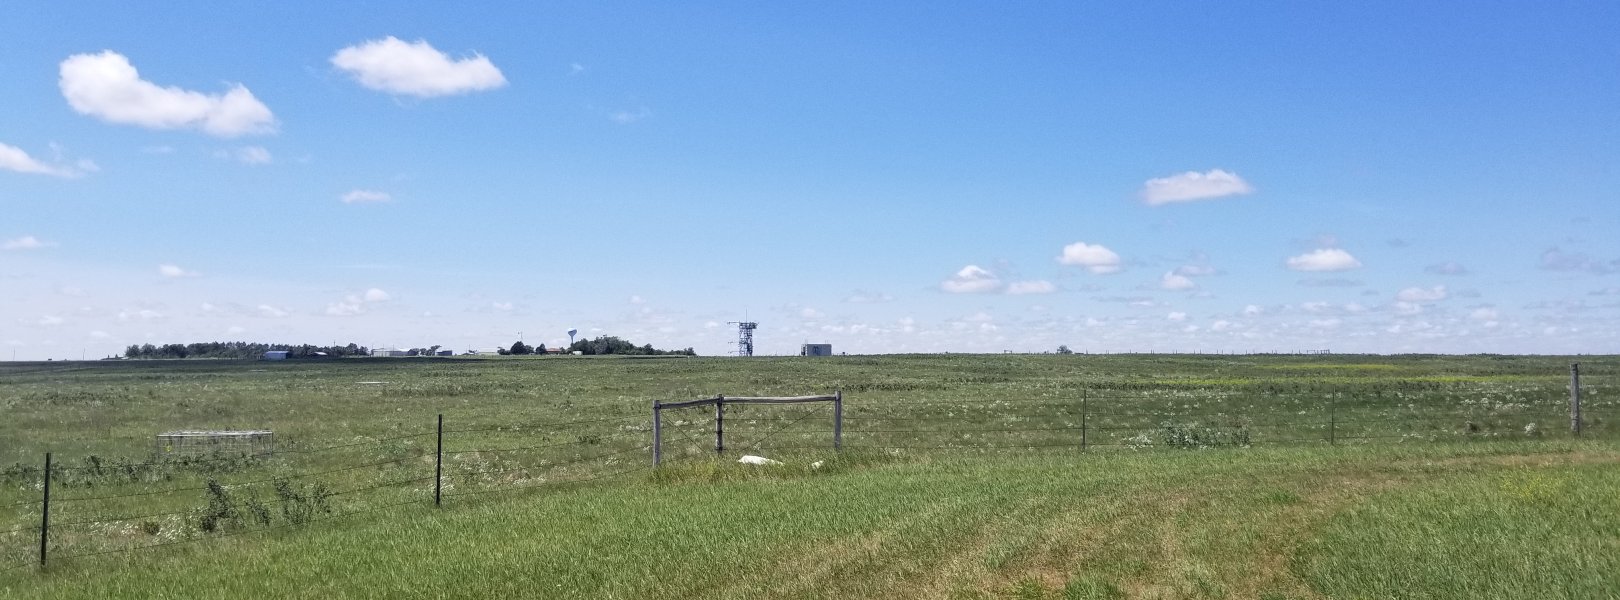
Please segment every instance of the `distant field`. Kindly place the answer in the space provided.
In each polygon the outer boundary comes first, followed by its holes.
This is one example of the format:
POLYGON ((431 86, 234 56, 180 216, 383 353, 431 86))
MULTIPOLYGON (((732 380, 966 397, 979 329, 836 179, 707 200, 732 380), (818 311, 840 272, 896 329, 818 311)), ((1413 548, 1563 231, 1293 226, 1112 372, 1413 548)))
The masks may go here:
MULTIPOLYGON (((218 362, 0 363, 0 568, 36 560, 40 460, 53 451, 52 574, 23 567, 0 574, 0 588, 21 595, 180 595, 188 576, 252 596, 287 594, 313 574, 352 560, 378 593, 330 581, 334 594, 387 596, 396 578, 443 596, 461 595, 405 549, 454 531, 443 551, 494 562, 484 566, 424 549, 469 577, 547 577, 559 580, 558 596, 749 597, 748 590, 780 589, 783 597, 849 596, 1204 597, 1392 596, 1400 572, 1446 583, 1427 598, 1553 589, 1491 587, 1472 578, 1491 575, 1468 555, 1426 571, 1389 557, 1423 546, 1401 537, 1421 520, 1430 539, 1473 539, 1483 533, 1457 514, 1492 515, 1542 531, 1508 547, 1556 562, 1604 560, 1529 546, 1576 541, 1612 548, 1616 539, 1555 527, 1593 502, 1614 502, 1617 403, 1615 357, 1378 356, 938 355, 807 359, 657 358, 364 359, 315 362, 218 362), (649 466, 651 402, 728 395, 798 395, 836 391, 845 393, 844 454, 832 453, 831 410, 825 405, 728 407, 725 457, 715 459, 712 410, 669 411, 664 419, 666 467, 649 466), (278 443, 273 457, 154 455, 153 434, 172 429, 273 429, 278 443), (1568 363, 1582 362, 1585 442, 1568 441, 1568 363), (434 420, 445 415, 444 515, 432 512, 434 420), (673 565, 714 560, 735 569, 789 567, 797 574, 691 575, 673 565), (630 522, 667 534, 642 555, 613 555, 610 540, 638 540, 630 522), (762 478, 731 463, 743 451, 789 461, 762 478), (695 508, 727 497, 724 522, 695 508), (1249 521, 1291 515, 1274 530, 1249 521), (747 506, 777 516, 765 522, 741 513, 747 506), (516 530, 557 546, 508 538, 516 530), (395 564, 364 556, 374 544, 395 564), (126 566, 155 570, 137 581, 126 566), (579 552, 618 570, 582 563, 579 552)), ((552 595, 491 585, 464 595, 552 595)), ((1617 590, 1612 574, 1584 581, 1617 590)))

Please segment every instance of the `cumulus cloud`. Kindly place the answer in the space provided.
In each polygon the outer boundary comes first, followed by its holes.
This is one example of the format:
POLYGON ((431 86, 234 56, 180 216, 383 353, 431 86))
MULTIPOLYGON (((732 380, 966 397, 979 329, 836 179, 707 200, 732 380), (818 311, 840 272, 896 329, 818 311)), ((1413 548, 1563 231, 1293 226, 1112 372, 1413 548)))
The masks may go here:
POLYGON ((1004 283, 993 273, 976 265, 971 264, 962 268, 953 276, 939 284, 942 290, 949 293, 985 293, 999 291, 1004 283))
POLYGON ((376 288, 369 288, 363 295, 363 300, 367 302, 383 302, 388 301, 392 298, 386 291, 376 288))
POLYGON ((1396 299, 1401 302, 1416 303, 1431 303, 1441 301, 1448 297, 1446 287, 1442 285, 1429 288, 1411 287, 1403 289, 1397 293, 1396 299))
POLYGON ((187 270, 179 266, 172 264, 161 264, 158 268, 159 274, 167 278, 174 278, 195 277, 199 275, 197 272, 187 270))
POLYGON ((1438 275, 1466 275, 1470 273, 1464 266, 1458 263, 1449 261, 1442 263, 1425 266, 1425 272, 1438 275))
POLYGON ((1168 313, 1166 318, 1170 321, 1177 322, 1181 322, 1187 320, 1187 314, 1184 312, 1175 311, 1168 313))
POLYGON ((1471 319, 1483 321, 1494 321, 1499 318, 1499 314, 1497 310, 1489 307, 1481 307, 1474 310, 1469 314, 1471 319))
POLYGON ((1165 272, 1161 279, 1160 286, 1162 289, 1179 291, 1192 289, 1197 286, 1191 279, 1183 275, 1173 272, 1165 272))
POLYGON ((800 317, 806 319, 819 319, 825 317, 825 314, 818 310, 810 307, 806 307, 800 310, 800 317))
POLYGON ((135 125, 155 129, 196 129, 215 136, 227 137, 274 132, 276 125, 272 112, 244 86, 236 84, 223 94, 207 94, 171 86, 163 87, 142 79, 127 57, 108 50, 95 54, 76 54, 63 61, 59 68, 59 87, 64 97, 75 111, 112 123, 135 125))
POLYGON ((1251 193, 1255 190, 1250 184, 1234 173, 1219 169, 1215 169, 1204 173, 1190 171, 1167 177, 1151 179, 1146 182, 1139 194, 1141 198, 1146 204, 1155 206, 1173 203, 1189 202, 1251 193))
POLYGON ((326 314, 333 316, 350 316, 364 314, 371 304, 390 301, 391 297, 386 291, 376 288, 371 288, 361 293, 346 295, 342 300, 329 304, 326 309, 326 314))
POLYGON ((1064 247, 1062 253, 1057 259, 1060 264, 1083 267, 1093 274, 1106 274, 1119 272, 1121 263, 1121 258, 1117 253, 1099 244, 1088 244, 1084 242, 1075 242, 1064 247))
POLYGON ((391 195, 385 192, 372 190, 356 189, 342 195, 339 199, 344 203, 348 204, 363 203, 375 203, 388 202, 392 200, 391 195))
POLYGON ((502 73, 488 58, 476 53, 470 57, 454 59, 422 40, 407 42, 389 36, 341 49, 330 58, 331 64, 350 75, 364 87, 389 93, 427 98, 495 89, 505 86, 507 82, 502 73))
POLYGON ((274 306, 266 304, 261 304, 256 307, 257 315, 269 318, 281 318, 289 316, 290 312, 274 306))
POLYGON ((65 178, 75 178, 83 175, 86 170, 95 171, 94 163, 83 161, 81 166, 92 167, 87 169, 76 168, 68 166, 46 164, 34 158, 20 148, 0 143, 0 169, 29 174, 37 174, 65 178))
POLYGON ((1029 281, 1019 281, 1010 283, 1006 290, 1006 294, 1015 295, 1047 294, 1056 292, 1056 286, 1051 282, 1044 280, 1031 280, 1029 281))
POLYGON ((55 243, 41 240, 31 235, 26 235, 21 237, 7 240, 0 244, 0 250, 34 250, 57 246, 55 243))
POLYGON ((1360 268, 1363 264, 1346 251, 1338 248, 1323 248, 1302 255, 1291 257, 1286 261, 1287 268, 1297 271, 1320 272, 1342 271, 1360 268))

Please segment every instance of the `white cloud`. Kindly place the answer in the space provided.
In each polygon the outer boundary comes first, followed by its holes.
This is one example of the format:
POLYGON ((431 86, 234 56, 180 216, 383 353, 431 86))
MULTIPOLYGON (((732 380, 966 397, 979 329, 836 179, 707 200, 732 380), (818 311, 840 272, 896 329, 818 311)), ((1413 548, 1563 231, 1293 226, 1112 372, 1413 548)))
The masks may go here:
POLYGON ((1165 272, 1161 279, 1160 287, 1167 290, 1187 290, 1195 288, 1196 284, 1192 280, 1185 276, 1174 272, 1165 272))
POLYGON ((1494 321, 1498 319, 1499 315, 1498 311, 1493 308, 1485 307, 1474 309, 1470 314, 1470 318, 1482 321, 1494 321))
POLYGON ((392 298, 388 293, 383 290, 376 288, 370 288, 363 294, 363 300, 367 302, 383 302, 388 301, 392 298))
POLYGON ((1287 259, 1286 264, 1289 269, 1297 271, 1321 272, 1342 271, 1360 268, 1363 264, 1346 251, 1336 248, 1325 248, 1287 259))
POLYGON ((1422 304, 1412 302, 1398 301, 1393 306, 1395 312, 1400 315, 1405 316, 1409 316, 1419 314, 1423 312, 1424 308, 1422 304))
POLYGON ((941 289, 950 293, 983 293, 992 292, 1002 289, 1003 282, 993 273, 975 265, 967 265, 960 270, 951 278, 941 283, 941 289))
POLYGON ((373 203, 388 202, 392 200, 391 195, 385 192, 372 190, 356 189, 341 196, 341 201, 348 204, 361 203, 373 203))
POLYGON ((0 244, 0 250, 31 250, 47 248, 56 246, 56 243, 43 241, 31 235, 26 235, 18 238, 7 240, 0 244))
POLYGON ((341 49, 330 58, 331 64, 353 76, 362 86, 379 91, 426 98, 495 89, 505 86, 507 82, 500 70, 487 58, 479 54, 457 60, 434 48, 424 40, 409 43, 389 36, 341 49))
POLYGON ((1119 255, 1111 250, 1099 244, 1088 244, 1081 241, 1064 246, 1062 254, 1056 259, 1063 265, 1084 267, 1093 274, 1106 274, 1118 272, 1120 268, 1121 259, 1119 255))
POLYGON ((512 311, 515 307, 513 303, 509 302, 494 301, 491 305, 494 309, 501 311, 512 311))
POLYGON ((1139 194, 1146 204, 1155 206, 1172 203, 1186 202, 1253 193, 1253 187, 1236 174, 1218 168, 1204 173, 1191 171, 1167 177, 1151 179, 1146 182, 1139 194))
POLYGON ((1246 306, 1243 310, 1243 314, 1246 316, 1256 316, 1262 314, 1263 310, 1259 307, 1251 304, 1246 306))
POLYGON ((38 320, 37 323, 42 326, 55 326, 63 324, 66 321, 60 317, 48 315, 38 320))
POLYGON ((326 309, 326 314, 332 316, 349 316, 358 315, 364 313, 365 309, 363 304, 357 296, 349 296, 338 302, 329 304, 326 309))
POLYGON ((259 146, 245 146, 235 149, 232 153, 233 158, 242 164, 253 165, 261 165, 273 162, 273 158, 270 152, 266 148, 259 146))
POLYGON ((1401 302, 1418 303, 1428 303, 1437 302, 1445 299, 1449 296, 1444 285, 1425 289, 1426 288, 1412 287, 1406 288, 1397 293, 1396 299, 1401 302))
POLYGON ((1576 272, 1582 271, 1597 274, 1606 274, 1620 272, 1620 259, 1606 260, 1595 258, 1579 252, 1565 252, 1556 247, 1546 250, 1542 255, 1540 268, 1551 271, 1576 272))
POLYGON ((1187 314, 1184 312, 1174 311, 1167 314, 1167 320, 1175 322, 1181 322, 1187 320, 1187 314))
MULTIPOLYGON (((45 164, 33 158, 22 149, 2 143, 0 143, 0 169, 29 174, 38 174, 66 178, 74 178, 83 175, 84 170, 63 166, 45 164)), ((86 161, 82 161, 82 166, 89 166, 91 171, 96 170, 93 163, 86 161)))
POLYGON ((810 307, 806 307, 800 310, 800 317, 807 319, 817 319, 825 317, 825 314, 820 311, 810 307))
POLYGON ((1310 327, 1324 329, 1333 329, 1339 327, 1343 322, 1337 318, 1329 318, 1327 319, 1321 319, 1311 320, 1309 323, 1310 327))
POLYGON ((266 304, 260 304, 255 308, 260 316, 271 318, 281 318, 289 316, 289 312, 280 308, 266 304))
POLYGON ((1056 291, 1056 286, 1050 282, 1045 280, 1013 281, 1007 288, 1006 293, 1012 295, 1047 294, 1052 293, 1056 291))
POLYGON ((75 111, 113 123, 135 125, 155 129, 198 129, 212 135, 226 137, 274 132, 276 125, 271 111, 244 86, 236 84, 223 94, 206 94, 174 87, 162 87, 140 78, 137 71, 125 56, 109 50, 96 54, 75 54, 61 62, 59 84, 62 94, 75 111))
POLYGON ((1210 325, 1210 331, 1222 332, 1232 328, 1234 324, 1225 320, 1217 320, 1210 325))
POLYGON ((247 330, 243 327, 237 326, 231 326, 226 329, 225 333, 228 335, 233 335, 243 333, 247 330))
POLYGON ((628 303, 636 305, 645 304, 646 300, 642 297, 638 295, 633 295, 629 298, 628 303))
POLYGON ((104 331, 98 330, 94 330, 88 333, 89 337, 96 339, 109 339, 113 336, 104 331))
POLYGON ((157 268, 161 276, 168 278, 172 278, 195 277, 199 275, 198 273, 184 269, 182 267, 172 264, 162 264, 157 268))

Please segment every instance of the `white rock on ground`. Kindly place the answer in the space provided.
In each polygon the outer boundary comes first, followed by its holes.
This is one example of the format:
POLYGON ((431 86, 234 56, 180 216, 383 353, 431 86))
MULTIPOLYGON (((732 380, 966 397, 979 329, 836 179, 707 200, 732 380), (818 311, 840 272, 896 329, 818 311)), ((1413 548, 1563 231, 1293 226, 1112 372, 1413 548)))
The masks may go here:
POLYGON ((739 463, 753 465, 779 465, 783 464, 782 462, 755 455, 744 455, 738 461, 739 463))

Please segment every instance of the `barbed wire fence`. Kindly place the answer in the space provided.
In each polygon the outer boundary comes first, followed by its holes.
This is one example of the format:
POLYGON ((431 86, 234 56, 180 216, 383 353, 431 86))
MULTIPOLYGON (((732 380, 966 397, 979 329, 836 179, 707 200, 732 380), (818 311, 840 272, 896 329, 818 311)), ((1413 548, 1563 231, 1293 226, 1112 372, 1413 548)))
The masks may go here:
POLYGON ((55 463, 47 453, 44 466, 5 473, 13 481, 37 481, 40 497, 1 505, 0 574, 67 560, 193 544, 340 520, 403 507, 474 501, 526 490, 557 489, 618 478, 663 467, 759 453, 785 459, 840 452, 896 454, 1078 452, 1112 448, 1208 448, 1286 445, 1325 446, 1453 440, 1525 439, 1615 435, 1620 405, 1610 386, 1581 382, 1573 371, 1568 400, 1537 394, 1493 398, 1391 393, 1216 393, 1203 389, 1148 392, 1082 388, 1070 398, 993 399, 917 398, 848 401, 842 394, 790 397, 726 397, 653 404, 652 413, 584 415, 570 420, 446 427, 442 414, 434 427, 305 448, 284 447, 267 456, 164 457, 140 462, 85 457, 72 464, 55 463))

